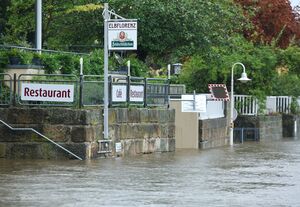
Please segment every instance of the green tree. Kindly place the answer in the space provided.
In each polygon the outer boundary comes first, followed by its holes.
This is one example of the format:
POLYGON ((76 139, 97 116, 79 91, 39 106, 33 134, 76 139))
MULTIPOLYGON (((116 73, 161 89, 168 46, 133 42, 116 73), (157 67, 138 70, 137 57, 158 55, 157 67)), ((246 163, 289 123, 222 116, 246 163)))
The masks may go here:
POLYGON ((137 0, 111 0, 111 6, 119 14, 128 18, 138 18, 138 55, 143 59, 153 59, 154 61, 163 58, 163 62, 176 62, 197 52, 207 53, 213 45, 227 44, 228 39, 235 33, 242 30, 246 22, 238 8, 230 1, 215 0, 211 1, 201 0, 196 2, 191 0, 171 0, 166 1, 156 0, 149 0, 145 1, 137 0))
MULTIPOLYGON (((182 74, 180 77, 180 82, 186 84, 189 92, 195 89, 199 92, 208 93, 208 84, 213 83, 226 83, 230 92, 231 74, 231 68, 234 63, 241 62, 246 66, 248 76, 253 80, 245 85, 235 80, 235 89, 236 94, 257 94, 259 91, 268 94, 266 93, 271 93, 274 79, 277 75, 276 71, 276 67, 278 63, 278 58, 272 47, 268 46, 262 46, 258 47, 240 37, 237 37, 231 42, 235 44, 229 49, 225 47, 212 48, 210 55, 204 55, 198 54, 193 56, 184 64, 182 74)), ((235 67, 234 72, 234 78, 237 79, 239 74, 242 72, 242 68, 235 67)))
MULTIPOLYGON (((3 0, 1 1, 0 12, 0 37, 4 35, 4 30, 6 26, 8 17, 7 11, 10 4, 10 1, 8 0, 3 0)), ((0 44, 1 42, 1 37, 0 39, 0 44)))

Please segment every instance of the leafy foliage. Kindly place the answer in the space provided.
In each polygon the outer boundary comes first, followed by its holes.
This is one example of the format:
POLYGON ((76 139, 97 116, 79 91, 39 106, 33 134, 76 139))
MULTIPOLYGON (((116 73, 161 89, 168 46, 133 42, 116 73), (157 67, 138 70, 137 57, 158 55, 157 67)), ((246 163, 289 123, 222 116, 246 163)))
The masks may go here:
POLYGON ((145 1, 137 0, 115 0, 111 2, 112 8, 117 8, 116 12, 128 18, 138 18, 138 29, 139 33, 138 40, 139 47, 138 54, 140 58, 145 59, 147 58, 156 60, 163 58, 164 62, 177 62, 198 51, 206 52, 210 50, 210 47, 214 45, 227 44, 228 39, 236 32, 242 30, 245 20, 242 15, 234 4, 227 1, 218 0, 212 1, 201 0, 196 2, 189 0, 173 0, 169 1, 149 0, 145 1))
MULTIPOLYGON (((135 76, 144 76, 148 74, 149 69, 163 69, 170 63, 180 62, 184 64, 182 74, 171 78, 172 82, 187 84, 187 91, 208 92, 207 83, 225 83, 230 86, 231 68, 234 63, 241 62, 246 66, 248 75, 252 79, 251 83, 243 85, 235 81, 235 93, 252 94, 258 97, 273 94, 287 95, 292 94, 297 96, 299 73, 300 75, 300 52, 298 44, 300 31, 299 18, 289 5, 288 1, 282 0, 266 0, 262 1, 242 0, 229 1, 219 0, 122 0, 109 0, 110 8, 120 15, 126 18, 138 18, 138 47, 137 56, 132 52, 123 52, 124 64, 127 60, 131 60, 131 74, 135 76), (277 46, 284 48, 280 50, 277 46)), ((84 74, 91 74, 96 75, 103 74, 103 50, 98 48, 103 48, 103 22, 102 11, 103 5, 97 0, 49 0, 43 2, 43 48, 65 50, 88 51, 89 55, 83 56, 84 62, 84 74)), ((35 0, 19 1, 2 0, 0 7, 0 15, 1 43, 33 46, 35 25, 34 8, 35 0)), ((43 53, 41 57, 47 73, 64 73, 79 74, 79 57, 67 54, 47 54, 43 53)), ((113 70, 120 66, 126 66, 118 63, 111 57, 109 61, 109 70, 113 70)), ((0 59, 0 68, 7 63, 8 53, 2 53, 0 59)), ((238 66, 234 70, 235 79, 242 71, 238 66)), ((25 65, 33 54, 31 52, 24 63, 25 65)), ((27 53, 21 58, 25 61, 27 53)))
POLYGON ((256 42, 265 42, 271 44, 273 40, 277 42, 274 42, 281 47, 286 48, 290 43, 295 36, 299 41, 300 37, 300 21, 296 17, 296 13, 294 13, 291 6, 289 1, 283 0, 265 0, 261 1, 245 0, 234 0, 242 5, 245 13, 251 20, 254 26, 254 30, 246 32, 246 36, 252 40, 256 42))
MULTIPOLYGON (((261 91, 271 91, 274 78, 276 75, 277 56, 273 52, 272 47, 266 46, 256 47, 251 43, 242 38, 236 38, 236 43, 240 46, 229 51, 224 48, 220 48, 213 50, 210 56, 204 56, 200 54, 195 55, 184 64, 183 71, 181 78, 181 82, 187 84, 187 90, 195 89, 199 92, 208 92, 207 84, 212 83, 226 83, 229 87, 231 80, 231 67, 236 62, 241 62, 246 66, 248 75, 252 79, 251 83, 244 85, 236 81, 235 84, 235 92, 242 94, 249 94, 247 93, 255 94, 255 90, 259 89, 261 91), (218 56, 218 60, 214 59, 218 56), (263 82, 264 87, 261 86, 263 82)), ((236 78, 237 74, 241 74, 242 68, 234 67, 234 77, 236 78)))

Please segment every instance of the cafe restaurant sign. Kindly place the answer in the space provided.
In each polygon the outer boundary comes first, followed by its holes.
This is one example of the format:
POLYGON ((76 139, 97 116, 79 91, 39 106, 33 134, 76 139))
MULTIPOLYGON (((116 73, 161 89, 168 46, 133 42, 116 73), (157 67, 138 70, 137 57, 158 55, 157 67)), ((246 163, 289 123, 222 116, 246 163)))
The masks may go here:
POLYGON ((112 20, 108 21, 108 49, 111 50, 137 50, 137 20, 121 20, 117 19, 119 20, 112 20))

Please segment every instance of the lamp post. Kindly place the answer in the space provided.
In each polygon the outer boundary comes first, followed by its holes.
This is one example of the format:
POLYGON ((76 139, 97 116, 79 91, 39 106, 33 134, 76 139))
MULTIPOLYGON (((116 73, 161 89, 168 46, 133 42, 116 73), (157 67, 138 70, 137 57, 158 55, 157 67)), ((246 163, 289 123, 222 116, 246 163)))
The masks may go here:
POLYGON ((237 79, 243 83, 245 83, 251 80, 251 79, 248 78, 246 73, 245 71, 245 67, 242 63, 238 62, 236 63, 234 63, 231 70, 231 97, 230 102, 231 100, 230 109, 230 146, 233 146, 233 138, 234 122, 233 118, 234 102, 234 69, 236 65, 241 65, 243 69, 243 73, 241 74, 241 78, 237 79))
POLYGON ((174 73, 175 75, 179 75, 181 73, 181 69, 182 65, 181 63, 175 63, 174 65, 173 63, 174 73))

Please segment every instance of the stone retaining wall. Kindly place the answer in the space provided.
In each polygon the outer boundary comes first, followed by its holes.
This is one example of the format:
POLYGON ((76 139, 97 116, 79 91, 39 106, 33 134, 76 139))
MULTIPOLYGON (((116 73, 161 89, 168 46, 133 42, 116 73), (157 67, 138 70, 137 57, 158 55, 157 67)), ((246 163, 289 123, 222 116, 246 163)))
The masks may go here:
POLYGON ((225 118, 220 118, 216 119, 199 120, 199 148, 202 149, 212 148, 227 145, 228 141, 228 132, 227 119, 225 118))
POLYGON ((271 115, 267 116, 259 116, 260 121, 259 124, 259 129, 260 139, 261 141, 268 140, 277 140, 281 139, 283 134, 282 131, 282 116, 280 115, 269 116, 271 115))
POLYGON ((282 116, 280 115, 270 115, 266 116, 238 116, 237 120, 235 122, 235 127, 240 128, 258 128, 259 130, 259 137, 260 141, 269 140, 277 140, 282 138, 282 134, 283 129, 282 122, 282 116))
MULTIPOLYGON (((82 158, 87 159, 98 157, 98 140, 103 140, 103 127, 102 110, 96 109, 85 110, 60 108, 0 108, 0 118, 13 127, 28 128, 33 128, 74 153, 82 158)), ((123 147, 121 155, 156 152, 161 151, 173 151, 175 148, 175 132, 174 119, 175 115, 173 110, 143 109, 110 109, 109 116, 109 134, 112 141, 112 149, 116 142, 121 142, 123 147)), ((32 158, 47 159, 67 157, 72 157, 53 144, 41 137, 29 131, 12 131, 5 126, 0 124, 0 157, 11 158, 32 158)))
POLYGON ((175 110, 155 109, 111 109, 110 112, 109 122, 110 130, 110 136, 113 137, 115 142, 122 142, 122 152, 120 152, 124 155, 128 155, 144 153, 160 152, 164 152, 175 151, 175 110))

